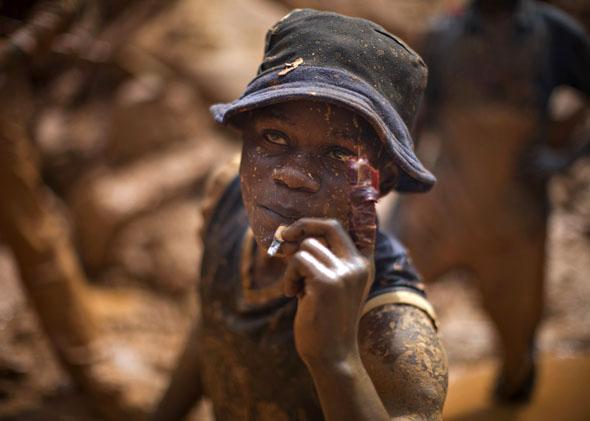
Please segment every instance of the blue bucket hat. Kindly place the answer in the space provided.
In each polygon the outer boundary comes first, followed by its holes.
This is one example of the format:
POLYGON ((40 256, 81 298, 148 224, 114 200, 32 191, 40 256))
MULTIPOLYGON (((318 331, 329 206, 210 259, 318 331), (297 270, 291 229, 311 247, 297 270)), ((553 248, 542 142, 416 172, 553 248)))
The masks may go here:
POLYGON ((391 159, 381 170, 381 193, 394 189, 400 192, 421 192, 430 190, 436 179, 422 164, 414 153, 412 139, 409 128, 413 127, 426 84, 427 69, 422 59, 402 41, 375 23, 362 19, 308 9, 298 9, 283 18, 267 32, 263 59, 256 76, 249 84, 240 98, 230 103, 216 104, 211 107, 212 114, 217 122, 228 125, 238 114, 258 108, 299 99, 314 100, 331 103, 348 108, 364 117, 374 130, 391 159), (395 173, 394 166, 400 169, 398 177, 388 177, 388 172, 395 173))

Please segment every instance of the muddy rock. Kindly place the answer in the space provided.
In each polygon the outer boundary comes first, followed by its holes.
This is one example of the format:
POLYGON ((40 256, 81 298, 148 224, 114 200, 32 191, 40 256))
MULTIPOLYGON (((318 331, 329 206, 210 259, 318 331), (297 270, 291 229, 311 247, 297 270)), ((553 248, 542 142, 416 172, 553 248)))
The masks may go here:
POLYGON ((108 161, 117 165, 135 160, 140 156, 158 150, 163 150, 176 143, 182 142, 212 127, 212 122, 205 103, 190 85, 176 81, 167 82, 157 74, 147 74, 137 78, 131 79, 122 85, 116 93, 114 105, 112 109, 105 150, 105 154, 108 161))
POLYGON ((115 232, 138 215, 156 209, 160 204, 185 194, 202 182, 218 159, 231 156, 234 150, 234 146, 212 134, 209 136, 191 140, 143 158, 125 167, 116 169, 104 167, 97 170, 80 181, 74 188, 68 202, 71 207, 76 226, 81 255, 88 266, 92 268, 100 268, 115 232))
POLYGON ((107 257, 109 267, 119 271, 119 276, 147 285, 156 290, 175 295, 194 294, 196 282, 198 278, 198 265, 201 247, 197 240, 197 231, 201 224, 198 200, 190 197, 180 201, 171 203, 155 212, 138 218, 130 223, 114 238, 107 257))
POLYGON ((181 0, 168 12, 155 19, 138 34, 134 40, 138 46, 178 72, 195 81, 206 98, 212 102, 230 101, 238 97, 246 85, 254 76, 263 52, 265 34, 268 28, 288 12, 289 8, 276 2, 261 0, 222 0, 211 2, 204 0, 181 0))

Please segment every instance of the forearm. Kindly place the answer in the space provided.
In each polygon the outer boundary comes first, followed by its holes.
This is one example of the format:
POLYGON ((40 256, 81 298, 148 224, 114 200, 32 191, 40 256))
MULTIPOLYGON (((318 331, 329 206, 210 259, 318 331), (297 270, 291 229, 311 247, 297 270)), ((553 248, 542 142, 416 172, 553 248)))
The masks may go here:
POLYGON ((428 313, 409 304, 403 305, 393 303, 375 307, 361 318, 359 329, 359 348, 363 363, 392 419, 397 420, 442 420, 442 413, 447 387, 447 362, 445 352, 428 313))
POLYGON ((390 418, 359 356, 352 358, 348 361, 335 365, 318 363, 307 364, 313 378, 323 411, 326 420, 389 420, 390 418))
POLYGON ((194 405, 202 396, 202 386, 200 380, 200 369, 197 356, 198 352, 198 344, 197 329, 194 329, 191 334, 172 374, 169 385, 164 395, 158 404, 151 418, 152 421, 160 421, 179 420, 184 418, 190 411, 194 405))

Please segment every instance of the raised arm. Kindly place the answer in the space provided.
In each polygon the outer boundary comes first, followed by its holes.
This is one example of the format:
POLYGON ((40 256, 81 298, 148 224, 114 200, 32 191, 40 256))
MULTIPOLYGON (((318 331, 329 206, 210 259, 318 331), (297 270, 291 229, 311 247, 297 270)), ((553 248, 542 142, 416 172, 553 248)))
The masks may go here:
MULTIPOLYGON (((309 369, 317 391, 325 418, 331 420, 440 419, 446 392, 446 359, 431 319, 426 312, 413 305, 381 304, 368 312, 358 323, 366 294, 367 281, 373 277, 372 265, 358 252, 347 234, 335 220, 309 219, 298 220, 282 233, 283 238, 291 243, 305 238, 290 263, 284 277, 285 294, 300 297, 294 326, 296 349, 309 369), (318 238, 325 240, 326 247, 318 238)), ((378 295, 366 304, 371 304, 383 297, 392 298, 389 294, 402 294, 393 292, 378 295)), ((417 300, 427 301, 416 293, 406 291, 417 300)), ((406 296, 405 303, 412 302, 406 296)))

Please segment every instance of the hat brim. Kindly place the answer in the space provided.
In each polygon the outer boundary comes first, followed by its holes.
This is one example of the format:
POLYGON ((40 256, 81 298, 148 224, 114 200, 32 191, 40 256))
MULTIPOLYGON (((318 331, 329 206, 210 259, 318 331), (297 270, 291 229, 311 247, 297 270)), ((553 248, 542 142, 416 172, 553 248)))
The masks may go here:
POLYGON ((359 84, 363 84, 361 80, 355 79, 356 85, 353 90, 343 86, 342 79, 338 79, 339 85, 325 82, 318 78, 301 80, 285 80, 278 84, 266 84, 253 89, 252 85, 260 82, 258 77, 250 85, 242 97, 230 103, 224 103, 212 105, 210 110, 215 120, 222 124, 228 124, 237 115, 255 109, 284 102, 303 99, 333 103, 350 109, 362 115, 374 129, 401 171, 394 189, 400 192, 421 192, 428 191, 434 184, 437 179, 423 166, 414 153, 409 132, 401 117, 392 107, 388 110, 378 109, 383 107, 384 103, 375 104, 375 95, 380 95, 375 91, 368 95, 358 91, 359 84), (401 142, 399 137, 404 138, 401 142))

